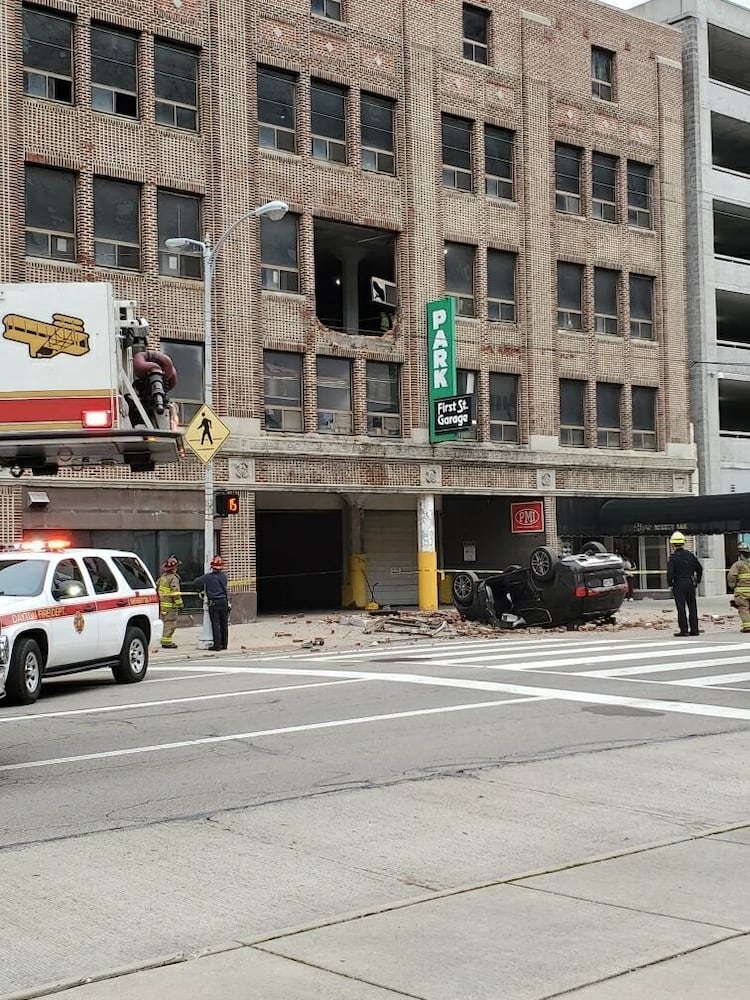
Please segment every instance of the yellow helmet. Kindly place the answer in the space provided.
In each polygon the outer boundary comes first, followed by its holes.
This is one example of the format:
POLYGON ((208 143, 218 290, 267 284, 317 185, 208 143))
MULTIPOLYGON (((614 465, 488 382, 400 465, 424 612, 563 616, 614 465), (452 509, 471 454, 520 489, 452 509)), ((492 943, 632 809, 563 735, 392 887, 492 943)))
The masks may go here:
POLYGON ((670 544, 675 545, 683 545, 686 543, 686 539, 683 533, 679 531, 675 531, 670 538, 670 544))

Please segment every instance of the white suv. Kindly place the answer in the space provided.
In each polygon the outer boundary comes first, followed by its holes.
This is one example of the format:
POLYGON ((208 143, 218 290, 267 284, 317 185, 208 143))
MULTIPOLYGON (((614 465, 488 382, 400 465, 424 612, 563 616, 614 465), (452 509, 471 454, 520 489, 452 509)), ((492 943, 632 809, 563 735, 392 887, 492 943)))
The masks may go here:
POLYGON ((39 697, 43 676, 52 676, 108 666, 119 683, 141 682, 147 671, 150 646, 159 644, 163 629, 154 579, 137 555, 130 552, 101 549, 64 549, 26 544, 0 553, 0 697, 4 691, 8 703, 31 704, 39 697))

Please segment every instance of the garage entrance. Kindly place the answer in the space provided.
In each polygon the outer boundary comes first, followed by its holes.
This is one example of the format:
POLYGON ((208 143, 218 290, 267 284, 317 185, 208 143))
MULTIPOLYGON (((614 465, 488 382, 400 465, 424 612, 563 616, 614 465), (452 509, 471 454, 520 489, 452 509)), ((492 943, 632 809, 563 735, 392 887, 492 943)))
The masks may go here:
POLYGON ((258 511, 256 520, 258 614, 264 614, 297 611, 340 609, 341 605, 343 556, 341 511, 258 511))
POLYGON ((414 511, 366 510, 364 514, 363 541, 367 564, 367 576, 370 586, 374 588, 374 599, 382 605, 411 606, 418 604, 417 583, 417 530, 416 515, 414 511))

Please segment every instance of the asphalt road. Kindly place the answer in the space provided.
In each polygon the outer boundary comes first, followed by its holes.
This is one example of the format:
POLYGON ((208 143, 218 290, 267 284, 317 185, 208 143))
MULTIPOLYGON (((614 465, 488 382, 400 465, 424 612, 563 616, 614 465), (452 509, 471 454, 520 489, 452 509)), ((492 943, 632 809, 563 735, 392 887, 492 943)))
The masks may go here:
POLYGON ((104 671, 48 682, 37 705, 22 709, 0 706, 0 926, 12 929, 10 958, 0 963, 0 997, 266 933, 440 890, 542 869, 641 843, 676 841, 692 833, 750 820, 745 761, 735 741, 750 728, 750 658, 739 636, 638 640, 577 634, 544 639, 458 641, 299 656, 175 661, 152 668, 142 685, 116 686, 104 671))

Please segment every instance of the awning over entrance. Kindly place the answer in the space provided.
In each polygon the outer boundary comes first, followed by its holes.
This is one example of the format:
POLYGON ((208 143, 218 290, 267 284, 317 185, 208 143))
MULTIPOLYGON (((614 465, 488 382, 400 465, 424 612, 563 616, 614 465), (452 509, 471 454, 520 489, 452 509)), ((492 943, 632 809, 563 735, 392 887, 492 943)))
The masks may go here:
POLYGON ((746 493, 658 498, 636 498, 614 499, 604 502, 598 516, 600 534, 631 535, 654 535, 670 533, 676 529, 691 534, 719 534, 750 531, 750 494, 746 493))

